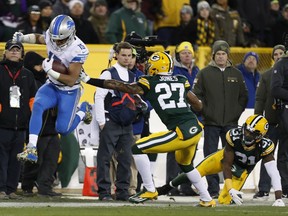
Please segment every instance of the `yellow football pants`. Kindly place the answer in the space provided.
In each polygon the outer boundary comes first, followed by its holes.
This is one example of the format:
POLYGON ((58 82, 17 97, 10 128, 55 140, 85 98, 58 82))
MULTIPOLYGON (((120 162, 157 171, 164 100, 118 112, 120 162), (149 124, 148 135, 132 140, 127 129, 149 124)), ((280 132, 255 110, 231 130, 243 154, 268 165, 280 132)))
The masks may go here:
POLYGON ((192 160, 194 159, 196 150, 197 150, 197 145, 201 137, 202 132, 189 139, 185 140, 180 139, 175 131, 165 131, 167 132, 162 132, 154 133, 147 137, 142 138, 136 142, 137 147, 142 150, 143 153, 162 153, 171 152, 175 151, 175 158, 178 164, 183 165, 190 165, 192 160))
MULTIPOLYGON (((223 169, 222 165, 222 161, 224 156, 224 149, 222 149, 208 156, 196 167, 202 177, 207 175, 216 174, 222 171, 223 169)), ((237 190, 241 190, 248 176, 247 170, 245 170, 242 174, 240 178, 234 177, 236 176, 232 176, 232 187, 237 190)), ((228 192, 225 183, 222 191, 221 191, 217 201, 221 204, 230 204, 230 203, 232 199, 228 192)))

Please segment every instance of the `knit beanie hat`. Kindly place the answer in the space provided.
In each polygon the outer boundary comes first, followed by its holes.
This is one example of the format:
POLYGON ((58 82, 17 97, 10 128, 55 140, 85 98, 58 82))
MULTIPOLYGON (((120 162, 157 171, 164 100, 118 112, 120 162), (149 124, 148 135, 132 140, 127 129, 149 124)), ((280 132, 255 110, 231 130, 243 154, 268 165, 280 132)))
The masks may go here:
POLYGON ((254 56, 256 58, 257 64, 259 61, 259 57, 257 53, 253 52, 250 52, 246 53, 243 59, 243 61, 244 63, 249 56, 254 56))
POLYGON ((84 7, 84 3, 80 0, 73 0, 68 3, 69 9, 70 11, 74 6, 74 5, 78 4, 77 3, 81 5, 83 7, 84 7))
POLYGON ((187 13, 192 15, 193 17, 193 11, 192 7, 188 4, 184 4, 181 9, 180 11, 181 15, 183 13, 187 13))
POLYGON ((205 8, 206 9, 210 10, 210 6, 208 2, 206 1, 200 1, 199 3, 198 1, 197 7, 197 11, 199 14, 200 10, 201 10, 205 8))
POLYGON ((50 0, 40 0, 40 3, 39 1, 38 5, 40 9, 41 10, 45 8, 46 7, 52 7, 53 5, 50 0))
POLYGON ((278 49, 280 49, 285 52, 285 46, 280 44, 276 45, 273 47, 272 56, 273 61, 275 59, 273 59, 275 51, 278 49))
POLYGON ((42 63, 45 58, 33 51, 30 51, 26 53, 24 59, 24 67, 27 68, 27 69, 32 71, 35 65, 42 65, 42 63))
POLYGON ((217 52, 221 50, 222 51, 226 52, 228 54, 230 53, 230 49, 229 45, 226 41, 222 40, 218 40, 214 42, 212 49, 212 52, 213 58, 216 53, 217 52))

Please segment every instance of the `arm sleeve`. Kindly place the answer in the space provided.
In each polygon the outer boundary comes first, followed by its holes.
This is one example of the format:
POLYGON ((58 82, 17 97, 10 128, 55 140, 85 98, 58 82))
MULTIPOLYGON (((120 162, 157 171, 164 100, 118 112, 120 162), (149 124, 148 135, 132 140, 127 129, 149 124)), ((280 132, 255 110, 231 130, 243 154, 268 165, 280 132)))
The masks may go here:
MULTIPOLYGON (((105 109, 104 102, 105 98, 109 91, 110 90, 106 89, 98 87, 96 91, 95 98, 94 96, 95 103, 95 107, 97 107, 95 110, 96 121, 97 121, 99 125, 101 125, 105 124, 106 121, 105 116, 105 109)), ((109 71, 104 71, 100 76, 101 79, 111 79, 111 75, 109 71)))
POLYGON ((267 171, 267 172, 271 179, 271 183, 274 190, 275 191, 282 190, 281 182, 281 178, 279 172, 277 168, 276 162, 275 160, 271 160, 271 161, 265 163, 264 165, 267 171))

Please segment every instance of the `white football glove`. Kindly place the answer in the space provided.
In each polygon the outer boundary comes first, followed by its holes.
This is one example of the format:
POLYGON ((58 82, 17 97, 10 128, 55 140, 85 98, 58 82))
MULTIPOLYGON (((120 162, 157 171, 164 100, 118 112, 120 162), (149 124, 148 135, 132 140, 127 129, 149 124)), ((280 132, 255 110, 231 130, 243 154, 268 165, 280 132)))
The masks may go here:
POLYGON ((284 207, 285 205, 285 204, 282 199, 276 199, 272 206, 279 207, 284 207))
POLYGON ((52 69, 53 61, 52 57, 51 59, 46 58, 42 63, 42 67, 45 72, 48 73, 48 71, 52 69))
POLYGON ((90 76, 87 74, 86 73, 82 67, 81 70, 81 71, 79 75, 81 81, 85 82, 86 83, 90 80, 90 76))
POLYGON ((229 193, 232 199, 235 203, 235 204, 240 205, 244 204, 243 203, 243 200, 241 196, 242 194, 243 196, 243 192, 236 190, 232 188, 232 189, 229 190, 229 193))
POLYGON ((135 101, 135 105, 143 112, 147 111, 148 107, 148 104, 143 100, 142 99, 140 95, 136 94, 134 96, 135 101))
POLYGON ((19 32, 15 32, 13 35, 12 42, 23 42, 24 35, 22 34, 24 33, 19 32))

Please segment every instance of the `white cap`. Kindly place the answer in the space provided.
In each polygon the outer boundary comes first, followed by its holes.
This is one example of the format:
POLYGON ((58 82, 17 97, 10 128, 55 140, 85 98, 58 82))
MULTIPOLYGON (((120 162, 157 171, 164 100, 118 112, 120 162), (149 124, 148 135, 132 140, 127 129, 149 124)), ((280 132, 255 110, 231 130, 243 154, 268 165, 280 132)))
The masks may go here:
POLYGON ((80 0, 73 0, 68 3, 69 9, 70 11, 74 6, 74 5, 78 3, 83 7, 84 7, 84 3, 80 0))

